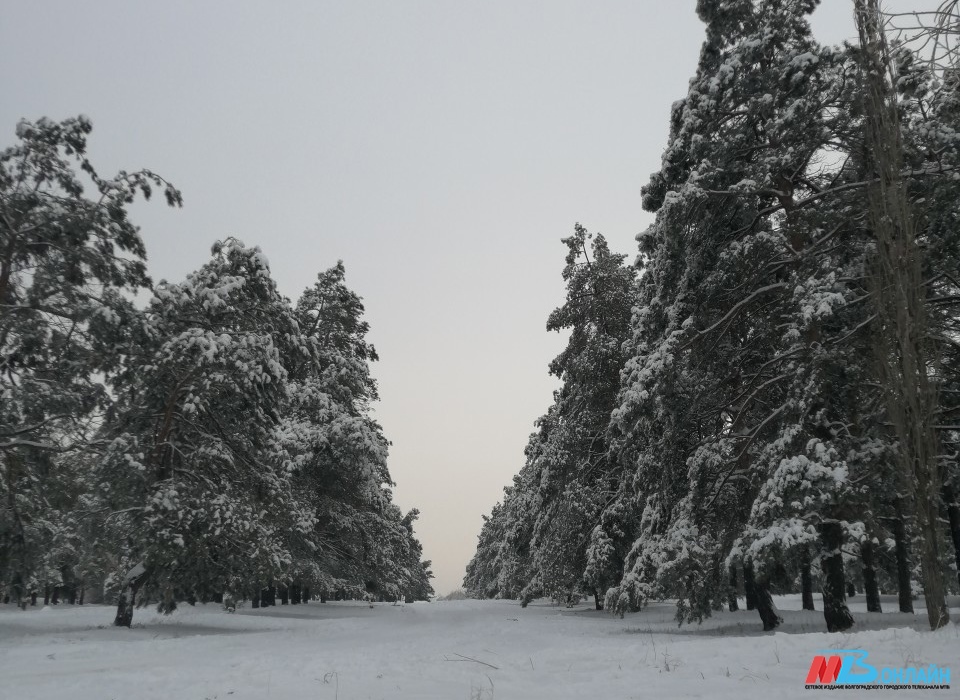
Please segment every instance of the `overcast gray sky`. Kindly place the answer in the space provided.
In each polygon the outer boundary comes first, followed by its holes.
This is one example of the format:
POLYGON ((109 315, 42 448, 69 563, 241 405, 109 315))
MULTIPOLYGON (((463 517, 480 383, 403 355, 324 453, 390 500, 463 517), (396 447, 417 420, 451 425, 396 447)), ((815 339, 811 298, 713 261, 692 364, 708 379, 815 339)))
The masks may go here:
MULTIPOLYGON (((283 292, 294 299, 318 272, 344 259, 348 284, 363 296, 381 362, 374 367, 383 396, 376 413, 393 444, 390 463, 398 505, 422 510, 418 531, 442 594, 459 586, 485 514, 520 467, 533 421, 548 407, 555 384, 546 368, 565 340, 544 330, 548 313, 563 300, 561 239, 579 222, 605 235, 614 249, 634 255, 634 235, 651 222, 640 206, 640 188, 659 163, 667 134, 670 103, 684 95, 704 34, 691 0, 510 0, 248 1, 0 0, 0 146, 10 145, 17 119, 88 114, 94 122, 91 159, 104 172, 149 167, 172 181, 184 192, 184 209, 171 211, 159 202, 135 207, 154 279, 179 279, 206 261, 212 242, 231 235, 262 247, 283 292)), ((825 0, 813 19, 820 40, 834 42, 853 36, 851 0, 825 0)), ((933 6, 935 0, 898 0, 894 7, 933 6)))

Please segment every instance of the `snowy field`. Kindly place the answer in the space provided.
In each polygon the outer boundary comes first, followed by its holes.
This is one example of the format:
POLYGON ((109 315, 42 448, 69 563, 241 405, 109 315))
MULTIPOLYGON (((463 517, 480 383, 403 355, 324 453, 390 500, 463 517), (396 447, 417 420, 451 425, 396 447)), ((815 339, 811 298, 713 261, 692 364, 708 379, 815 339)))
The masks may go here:
MULTIPOLYGON (((950 667, 960 675, 960 627, 955 623, 936 633, 922 631, 927 621, 921 609, 916 616, 888 613, 868 616, 860 596, 851 601, 859 632, 834 636, 824 632, 821 612, 802 612, 797 597, 777 598, 786 620, 782 632, 763 634, 756 612, 721 613, 701 626, 676 627, 671 604, 655 605, 622 620, 584 605, 569 610, 537 602, 524 609, 512 601, 455 601, 406 605, 337 603, 284 606, 226 614, 213 605, 182 608, 167 618, 148 610, 136 610, 133 629, 111 628, 113 609, 101 606, 35 608, 22 613, 11 606, 0 606, 0 696, 5 700, 130 700, 141 699, 200 700, 301 700, 402 699, 475 700, 679 698, 811 698, 803 684, 814 654, 820 649, 866 649, 873 663, 896 666, 950 667)), ((904 691, 924 697, 959 697, 960 678, 954 678, 951 690, 904 691)), ((874 694, 857 690, 844 692, 845 698, 874 694)), ((895 599, 884 598, 885 609, 896 609, 895 599)), ((960 601, 952 599, 954 616, 960 601)))

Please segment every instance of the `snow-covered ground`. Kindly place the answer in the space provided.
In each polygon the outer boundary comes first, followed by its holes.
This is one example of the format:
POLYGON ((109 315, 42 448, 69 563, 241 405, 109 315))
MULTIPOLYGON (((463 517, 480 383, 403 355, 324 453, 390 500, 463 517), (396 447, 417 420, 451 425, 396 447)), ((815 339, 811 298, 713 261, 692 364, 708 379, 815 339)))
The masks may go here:
MULTIPOLYGON (((850 602, 858 623, 854 634, 825 634, 821 612, 802 612, 795 596, 777 599, 786 620, 781 632, 763 634, 756 612, 722 613, 701 625, 676 627, 671 604, 654 605, 622 620, 584 605, 569 610, 537 602, 524 609, 512 601, 456 601, 406 605, 337 603, 284 606, 226 614, 216 606, 184 606, 169 618, 137 609, 132 630, 111 628, 113 609, 101 606, 37 608, 24 612, 0 605, 0 696, 6 700, 130 700, 151 698, 177 700, 347 700, 364 698, 474 700, 681 698, 811 697, 803 685, 813 656, 819 649, 866 649, 876 665, 928 667, 931 663, 960 675, 960 627, 955 623, 935 633, 924 631, 926 615, 866 614, 860 596, 850 602)), ((924 697, 958 697, 959 676, 950 690, 919 692, 924 697)), ((895 600, 884 598, 885 609, 896 609, 895 600)), ((847 699, 867 692, 854 690, 843 694, 847 699)), ((953 599, 955 620, 960 615, 953 599)))

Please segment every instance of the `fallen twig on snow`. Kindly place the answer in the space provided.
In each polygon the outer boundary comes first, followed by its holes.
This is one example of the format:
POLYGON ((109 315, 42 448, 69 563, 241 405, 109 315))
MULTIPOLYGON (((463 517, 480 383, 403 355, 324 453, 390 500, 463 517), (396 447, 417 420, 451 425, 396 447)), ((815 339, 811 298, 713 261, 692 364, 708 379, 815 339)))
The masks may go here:
POLYGON ((455 659, 445 658, 446 661, 469 661, 481 664, 489 667, 496 670, 499 670, 498 667, 483 661, 467 656, 458 653, 454 653, 454 655, 460 657, 459 659, 455 659))

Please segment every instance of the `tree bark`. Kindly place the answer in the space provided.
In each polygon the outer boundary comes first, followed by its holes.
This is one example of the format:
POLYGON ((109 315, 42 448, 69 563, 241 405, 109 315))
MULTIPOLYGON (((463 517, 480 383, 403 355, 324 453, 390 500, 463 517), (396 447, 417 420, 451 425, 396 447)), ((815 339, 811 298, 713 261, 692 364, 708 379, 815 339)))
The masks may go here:
POLYGON ((260 595, 260 603, 261 607, 268 607, 276 604, 275 597, 275 590, 271 585, 261 590, 260 595))
POLYGON ((757 590, 752 563, 745 562, 743 566, 746 609, 750 611, 757 608, 757 590))
POLYGON ((833 520, 823 522, 818 526, 823 551, 821 557, 821 568, 823 572, 822 592, 823 596, 824 617, 829 632, 839 632, 847 630, 853 625, 854 621, 845 601, 845 585, 842 552, 842 528, 840 522, 833 520))
POLYGON ((957 500, 957 495, 953 488, 952 484, 945 484, 943 490, 944 502, 946 506, 951 537, 954 548, 955 562, 957 569, 958 584, 960 584, 960 504, 957 500))
POLYGON ((873 543, 869 536, 860 545, 864 579, 864 588, 868 612, 882 612, 880 596, 874 562, 873 543))
POLYGON ((900 502, 898 500, 895 504, 896 515, 892 527, 895 543, 895 552, 897 567, 898 589, 899 612, 914 614, 914 610, 912 601, 911 570, 909 558, 909 546, 907 538, 906 527, 900 502))
POLYGON ((68 566, 64 566, 60 568, 61 578, 63 582, 63 594, 67 602, 72 605, 76 604, 77 596, 77 582, 72 569, 68 566))
POLYGON ((735 565, 730 565, 728 575, 729 592, 728 595, 728 608, 730 612, 735 612, 739 610, 738 599, 738 590, 739 586, 737 569, 735 565))
POLYGON ((804 610, 815 611, 813 592, 813 582, 812 578, 810 556, 809 552, 804 551, 801 556, 800 576, 801 582, 802 608, 804 610))
POLYGON ((133 567, 126 575, 118 600, 118 606, 114 626, 131 626, 136 595, 147 576, 147 571, 141 562, 133 567))
POLYGON ((756 607, 762 621, 764 631, 771 631, 780 625, 783 620, 779 614, 769 590, 768 583, 764 580, 755 581, 754 587, 756 607))
POLYGON ((281 605, 289 605, 289 594, 287 586, 283 586, 278 589, 281 605))
POLYGON ((925 289, 922 272, 921 252, 916 239, 916 225, 902 172, 904 156, 900 119, 893 82, 893 63, 886 42, 879 0, 855 0, 855 13, 860 42, 865 98, 864 107, 869 183, 867 189, 867 218, 877 243, 871 279, 872 297, 877 313, 877 339, 879 379, 886 398, 887 410, 898 439, 899 483, 910 497, 911 512, 915 515, 920 543, 920 572, 930 627, 936 630, 950 621, 939 549, 938 507, 941 485, 938 464, 939 443, 933 424, 937 406, 937 385, 929 379, 925 289))

